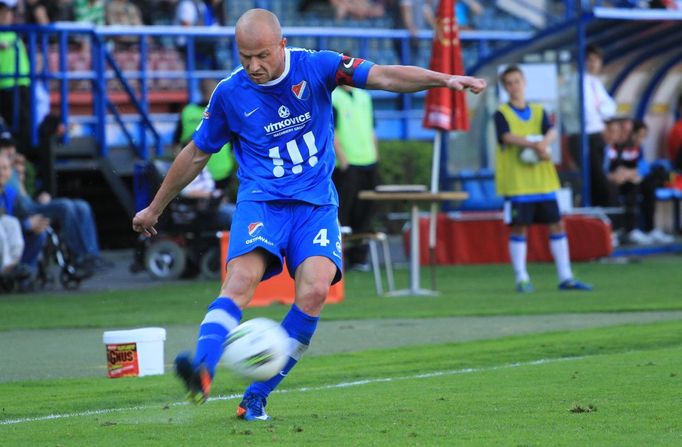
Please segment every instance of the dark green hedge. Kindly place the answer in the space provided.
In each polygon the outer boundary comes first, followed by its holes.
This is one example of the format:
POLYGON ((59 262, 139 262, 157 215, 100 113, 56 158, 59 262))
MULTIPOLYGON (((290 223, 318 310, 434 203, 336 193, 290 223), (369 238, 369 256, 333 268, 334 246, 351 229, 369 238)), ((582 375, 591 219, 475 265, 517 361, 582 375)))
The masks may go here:
POLYGON ((411 141, 391 140, 391 141, 379 141, 381 183, 386 184, 419 184, 424 185, 429 189, 431 180, 431 170, 433 143, 429 141, 411 141))
MULTIPOLYGON (((380 156, 379 167, 382 184, 419 184, 430 188, 431 178, 433 142, 429 141, 412 141, 392 140, 379 142, 379 148, 380 156)), ((409 209, 405 202, 392 202, 376 203, 374 223, 373 227, 377 230, 381 229, 389 233, 399 233, 404 221, 387 219, 388 213, 408 213, 409 209)), ((422 210, 427 210, 428 206, 421 206, 422 210)))

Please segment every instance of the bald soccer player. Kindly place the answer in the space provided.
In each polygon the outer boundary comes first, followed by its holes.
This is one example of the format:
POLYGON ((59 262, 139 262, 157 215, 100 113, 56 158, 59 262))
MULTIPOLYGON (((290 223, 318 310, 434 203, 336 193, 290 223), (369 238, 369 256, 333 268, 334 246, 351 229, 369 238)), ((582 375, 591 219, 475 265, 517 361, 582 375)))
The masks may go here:
POLYGON ((314 333, 330 286, 342 277, 342 253, 338 218, 338 196, 331 179, 335 162, 331 93, 338 84, 403 93, 441 87, 478 93, 487 87, 484 80, 471 77, 449 75, 411 66, 382 66, 363 59, 347 57, 332 51, 316 51, 287 47, 277 16, 266 10, 253 8, 242 15, 236 25, 236 37, 241 65, 218 84, 192 139, 179 154, 150 205, 135 215, 132 229, 148 236, 156 235, 155 225, 166 206, 203 168, 210 157, 227 143, 231 143, 239 166, 237 174, 240 183, 227 256, 227 274, 218 298, 212 302, 200 326, 195 354, 181 353, 175 360, 175 371, 187 388, 189 399, 199 404, 207 399, 226 337, 238 324, 258 284, 282 271, 284 259, 295 281, 295 301, 281 323, 291 338, 291 357, 281 372, 269 380, 249 385, 237 410, 237 416, 246 420, 268 420, 265 407, 268 396, 288 374, 305 351, 314 333))

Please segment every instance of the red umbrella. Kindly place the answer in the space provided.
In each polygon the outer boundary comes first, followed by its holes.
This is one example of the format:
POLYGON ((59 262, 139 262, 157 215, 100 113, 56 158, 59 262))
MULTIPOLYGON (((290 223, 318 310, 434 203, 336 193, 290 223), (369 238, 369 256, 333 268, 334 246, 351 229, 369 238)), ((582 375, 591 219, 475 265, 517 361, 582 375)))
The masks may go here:
MULTIPOLYGON (((459 37, 459 31, 454 13, 454 0, 441 0, 436 16, 437 26, 434 35, 430 68, 432 70, 450 74, 464 75, 464 67, 461 54, 461 47, 459 37)), ((427 93, 423 123, 423 127, 446 131, 455 130, 465 131, 469 129, 468 113, 465 93, 455 91, 445 88, 430 89, 427 93)))
MULTIPOLYGON (((423 122, 423 127, 436 129, 433 154, 431 192, 436 192, 439 188, 440 155, 442 134, 447 131, 456 130, 465 131, 469 129, 468 113, 465 93, 443 88, 435 88, 427 92, 423 122)), ((459 31, 456 21, 454 0, 441 0, 436 16, 436 28, 433 41, 430 69, 436 71, 451 74, 464 75, 464 68, 461 53, 461 47, 459 37, 459 31)), ((436 289, 435 266, 436 219, 438 205, 434 202, 431 206, 431 214, 429 230, 429 255, 431 267, 431 276, 432 288, 436 289)))

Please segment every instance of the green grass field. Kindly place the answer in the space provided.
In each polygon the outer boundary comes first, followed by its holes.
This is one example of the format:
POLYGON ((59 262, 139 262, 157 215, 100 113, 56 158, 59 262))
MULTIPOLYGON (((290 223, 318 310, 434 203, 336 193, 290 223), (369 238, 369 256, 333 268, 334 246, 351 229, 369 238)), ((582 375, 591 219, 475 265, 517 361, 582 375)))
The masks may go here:
MULTIPOLYGON (((579 277, 596 285, 594 293, 557 292, 553 266, 540 264, 530 266, 537 292, 529 295, 514 294, 509 266, 467 266, 438 268, 440 298, 379 298, 374 295, 371 274, 352 273, 347 276, 346 301, 326 308, 322 318, 328 322, 400 319, 406 331, 446 331, 435 323, 444 317, 472 317, 452 320, 464 325, 475 316, 513 316, 526 319, 530 328, 543 318, 573 314, 615 316, 645 311, 670 312, 673 320, 640 324, 594 324, 595 328, 575 330, 538 329, 533 334, 500 336, 485 340, 429 343, 405 347, 397 339, 393 348, 377 341, 397 334, 378 330, 341 353, 310 352, 271 398, 267 408, 274 420, 264 423, 245 423, 234 418, 234 410, 246 382, 223 370, 214 383, 214 397, 201 408, 183 404, 181 388, 172 375, 110 380, 101 375, 28 380, 3 380, 10 362, 20 364, 32 355, 31 349, 17 350, 2 342, 19 333, 39 343, 41 335, 70 331, 76 334, 126 327, 181 325, 196 326, 215 292, 216 284, 199 282, 134 292, 40 296, 0 296, 0 345, 4 349, 0 369, 0 446, 181 445, 326 445, 332 446, 397 445, 505 445, 516 446, 577 445, 682 445, 679 403, 682 397, 682 317, 676 316, 682 308, 680 257, 648 258, 637 264, 579 264, 574 267, 579 277)), ((286 310, 283 306, 247 310, 246 317, 265 316, 279 319, 286 310)), ((406 281, 407 272, 400 272, 399 281, 406 281)))

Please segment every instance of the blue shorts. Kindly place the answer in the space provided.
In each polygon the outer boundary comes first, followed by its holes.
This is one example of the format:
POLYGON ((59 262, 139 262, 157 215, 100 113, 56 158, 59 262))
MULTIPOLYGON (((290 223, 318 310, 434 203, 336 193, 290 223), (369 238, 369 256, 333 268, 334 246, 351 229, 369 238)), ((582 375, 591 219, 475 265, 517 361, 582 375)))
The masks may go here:
POLYGON ((561 218, 557 200, 553 199, 551 200, 546 200, 526 202, 518 202, 507 200, 504 203, 504 223, 508 225, 530 225, 535 223, 542 224, 553 224, 559 222, 561 218))
POLYGON ((338 207, 334 205, 319 206, 297 201, 271 201, 267 202, 241 201, 237 205, 232 221, 227 261, 261 248, 272 255, 271 261, 266 268, 262 281, 282 272, 285 257, 290 276, 293 278, 298 267, 305 259, 314 256, 324 256, 331 260, 338 267, 332 285, 341 279, 343 270, 340 227, 338 221, 338 207))

